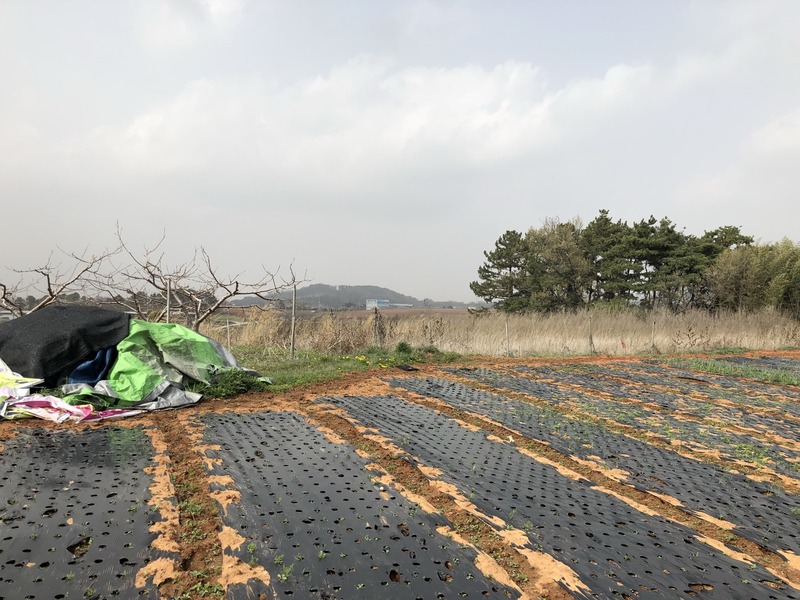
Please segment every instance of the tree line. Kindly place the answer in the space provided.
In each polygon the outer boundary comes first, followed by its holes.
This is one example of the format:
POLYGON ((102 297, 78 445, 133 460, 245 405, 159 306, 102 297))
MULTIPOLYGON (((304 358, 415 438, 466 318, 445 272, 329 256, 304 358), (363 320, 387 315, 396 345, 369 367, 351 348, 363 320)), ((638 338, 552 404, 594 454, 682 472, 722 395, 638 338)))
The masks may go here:
POLYGON ((598 305, 625 307, 666 308, 677 313, 690 309, 749 311, 772 307, 800 318, 800 246, 786 239, 776 243, 758 244, 736 226, 726 225, 697 236, 686 233, 669 219, 651 217, 632 223, 612 219, 607 210, 602 210, 585 227, 578 218, 563 222, 556 218, 547 218, 541 227, 529 229, 525 234, 509 229, 496 241, 493 249, 484 252, 485 261, 478 269, 478 279, 469 285, 473 293, 504 312, 547 312, 573 310, 598 305))

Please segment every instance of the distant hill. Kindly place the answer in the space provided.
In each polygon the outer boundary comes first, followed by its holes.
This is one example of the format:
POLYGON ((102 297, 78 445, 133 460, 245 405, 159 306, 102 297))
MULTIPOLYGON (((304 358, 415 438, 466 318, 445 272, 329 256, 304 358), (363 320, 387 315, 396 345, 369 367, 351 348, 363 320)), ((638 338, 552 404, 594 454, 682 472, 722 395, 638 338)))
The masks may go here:
MULTIPOLYGON (((357 285, 353 286, 343 285, 336 286, 324 284, 312 284, 297 289, 298 305, 310 309, 340 310, 345 309, 364 309, 367 299, 376 299, 387 300, 394 304, 408 304, 418 307, 462 307, 470 305, 464 302, 421 300, 383 287, 367 285, 357 285)), ((235 306, 244 306, 256 304, 264 305, 264 301, 254 297, 248 296, 234 300, 231 304, 235 306)), ((287 302, 291 302, 291 292, 284 292, 275 297, 287 302)))

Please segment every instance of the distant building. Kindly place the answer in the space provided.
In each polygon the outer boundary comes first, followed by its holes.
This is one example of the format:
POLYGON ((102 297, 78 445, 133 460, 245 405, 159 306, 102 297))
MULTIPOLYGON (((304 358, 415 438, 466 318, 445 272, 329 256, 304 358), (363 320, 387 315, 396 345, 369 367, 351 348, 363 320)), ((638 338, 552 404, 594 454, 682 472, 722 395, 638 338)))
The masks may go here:
POLYGON ((388 300, 380 299, 366 299, 366 309, 369 310, 380 309, 412 308, 414 306, 411 304, 404 304, 392 303, 388 300))
POLYGON ((387 307, 391 303, 387 300, 371 299, 366 299, 366 310, 372 310, 378 308, 378 309, 387 307))
POLYGON ((9 321, 15 318, 15 316, 11 311, 5 310, 0 310, 0 322, 9 321))

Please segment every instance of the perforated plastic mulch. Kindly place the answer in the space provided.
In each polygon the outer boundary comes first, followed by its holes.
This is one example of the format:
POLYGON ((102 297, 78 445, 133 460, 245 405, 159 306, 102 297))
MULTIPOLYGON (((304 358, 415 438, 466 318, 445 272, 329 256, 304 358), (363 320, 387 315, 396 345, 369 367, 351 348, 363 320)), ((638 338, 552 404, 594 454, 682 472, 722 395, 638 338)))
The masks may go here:
MULTIPOLYGON (((797 461, 800 455, 797 451, 747 435, 735 433, 707 423, 679 419, 669 412, 658 412, 649 410, 641 405, 624 404, 598 396, 563 387, 551 382, 532 378, 540 372, 518 368, 525 377, 518 377, 495 371, 483 369, 458 369, 457 374, 497 388, 520 392, 567 406, 577 406, 580 410, 663 435, 701 444, 711 449, 719 450, 723 454, 732 459, 746 458, 746 451, 754 451, 771 461, 771 466, 777 471, 793 476, 800 474, 800 468, 797 461)), ((655 403, 659 402, 657 389, 650 394, 647 401, 655 403)))
POLYGON ((678 367, 667 366, 653 361, 644 361, 635 364, 637 370, 660 376, 671 378, 682 378, 688 381, 703 382, 725 389, 749 392, 777 400, 788 398, 800 402, 800 388, 750 381, 744 381, 738 378, 702 372, 685 370, 678 367))
POLYGON ((707 513, 734 523, 736 533, 767 548, 800 553, 800 529, 797 516, 800 512, 800 498, 738 474, 730 473, 712 463, 701 462, 611 431, 594 423, 574 420, 553 411, 442 379, 395 379, 392 383, 420 394, 438 398, 456 407, 487 416, 533 439, 544 441, 565 454, 573 454, 581 458, 599 457, 608 467, 625 470, 627 483, 641 490, 666 494, 679 500, 687 510, 707 513))
MULTIPOLYGON (((736 406, 729 406, 699 399, 684 394, 667 391, 663 385, 661 389, 649 388, 641 382, 636 381, 636 375, 625 373, 617 369, 607 369, 603 372, 576 372, 571 369, 549 369, 549 376, 560 383, 567 383, 620 398, 628 398, 653 404, 669 411, 677 411, 700 418, 710 417, 731 424, 760 430, 766 434, 773 433, 794 441, 800 442, 800 434, 797 430, 797 421, 784 419, 785 414, 769 414, 762 412, 752 412, 752 404, 743 402, 736 406)), ((539 371, 537 377, 545 374, 539 371)))
MULTIPOLYGON (((697 372, 691 373, 672 369, 666 370, 649 363, 637 362, 617 362, 601 364, 573 364, 568 367, 574 370, 630 380, 638 384, 651 386, 662 389, 667 388, 673 391, 696 398, 723 399, 746 406, 755 406, 783 411, 796 416, 800 416, 800 408, 791 400, 772 394, 759 394, 747 389, 746 382, 740 381, 738 387, 721 387, 705 379, 705 374, 697 372)), ((539 372, 539 368, 519 367, 520 372, 539 372)), ((545 368, 541 373, 552 372, 553 368, 545 368)), ((562 372, 560 366, 557 372, 562 372)))
POLYGON ((154 586, 137 589, 134 584, 136 573, 149 561, 159 557, 148 547, 155 536, 149 532, 150 525, 161 518, 146 507, 151 479, 143 470, 151 464, 154 451, 144 430, 115 427, 81 432, 28 429, 21 430, 12 440, 5 441, 0 461, 0 600, 85 599, 159 597, 154 586))
MULTIPOLYGON (((755 393, 751 390, 719 387, 706 380, 704 373, 691 373, 673 370, 666 371, 652 364, 641 362, 616 362, 603 364, 569 365, 570 369, 596 374, 635 380, 638 384, 667 389, 695 398, 722 399, 746 406, 755 406, 771 409, 778 409, 796 416, 800 415, 800 408, 792 401, 779 396, 755 393)), ((537 374, 543 377, 555 370, 549 367, 517 367, 517 371, 537 374)))
POLYGON ((517 528, 528 532, 531 547, 547 553, 568 565, 599 598, 680 598, 684 597, 769 599, 799 597, 793 590, 774 588, 761 582, 775 580, 766 570, 730 559, 698 541, 690 529, 655 516, 644 514, 617 499, 591 487, 589 481, 568 479, 551 467, 519 453, 512 445, 489 440, 484 432, 467 430, 436 411, 392 397, 344 397, 322 399, 345 409, 365 426, 374 428, 424 463, 443 471, 442 478, 452 483, 485 514, 499 517, 517 528))
POLYGON ((436 532, 436 526, 448 524, 442 516, 423 513, 417 507, 371 479, 366 463, 349 445, 332 443, 299 416, 289 412, 270 412, 247 415, 209 415, 204 417, 206 442, 219 445, 221 450, 207 450, 207 456, 221 460, 212 473, 232 476, 242 501, 228 506, 222 520, 247 540, 232 553, 246 563, 262 565, 270 574, 269 586, 252 580, 249 584, 228 587, 228 598, 258 598, 260 593, 280 598, 353 599, 395 598, 399 599, 514 598, 517 594, 482 575, 473 564, 475 554, 436 532))

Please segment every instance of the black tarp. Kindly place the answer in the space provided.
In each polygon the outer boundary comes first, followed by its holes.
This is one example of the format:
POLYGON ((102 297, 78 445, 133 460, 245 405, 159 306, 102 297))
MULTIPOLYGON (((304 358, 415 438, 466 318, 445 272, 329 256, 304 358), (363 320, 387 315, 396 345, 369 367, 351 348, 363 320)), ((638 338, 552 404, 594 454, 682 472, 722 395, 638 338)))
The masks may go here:
POLYGON ((51 305, 28 315, 0 324, 0 358, 14 371, 26 377, 42 378, 49 387, 60 383, 77 364, 95 355, 100 350, 117 345, 129 332, 129 314, 95 307, 75 305, 63 306, 51 305))

